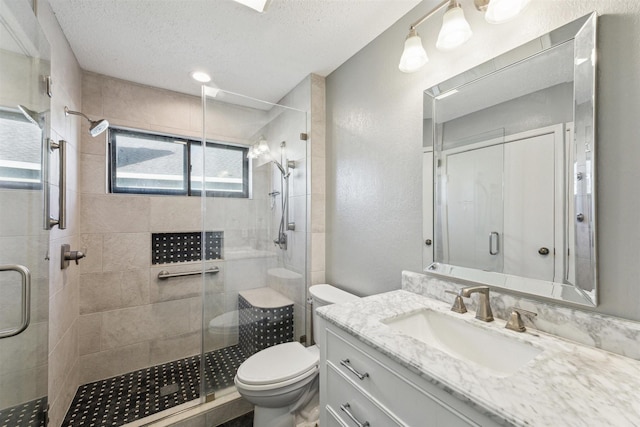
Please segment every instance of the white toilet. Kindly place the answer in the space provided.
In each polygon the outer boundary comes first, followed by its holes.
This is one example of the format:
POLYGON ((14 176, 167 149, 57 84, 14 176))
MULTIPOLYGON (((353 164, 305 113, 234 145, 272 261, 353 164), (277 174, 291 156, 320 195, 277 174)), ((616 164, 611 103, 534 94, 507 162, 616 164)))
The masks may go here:
MULTIPOLYGON (((255 405, 254 414, 254 427, 294 427, 295 412, 307 403, 318 391, 319 348, 315 345, 307 348, 297 342, 289 342, 267 348, 249 357, 239 368, 235 377, 235 382, 238 392, 246 399, 255 405)), ((359 297, 323 283, 309 288, 312 300, 314 336, 319 337, 321 332, 315 329, 317 324, 315 309, 325 305, 353 301, 359 297)))

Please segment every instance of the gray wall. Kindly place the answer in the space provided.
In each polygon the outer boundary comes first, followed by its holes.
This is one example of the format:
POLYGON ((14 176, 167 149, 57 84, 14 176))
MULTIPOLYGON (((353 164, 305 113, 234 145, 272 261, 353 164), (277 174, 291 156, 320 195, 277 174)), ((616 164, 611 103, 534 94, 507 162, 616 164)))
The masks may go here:
POLYGON ((640 223, 633 214, 640 208, 640 192, 633 189, 633 184, 640 180, 640 170, 637 166, 640 150, 636 137, 637 118, 640 114, 640 48, 640 2, 633 0, 582 1, 554 0, 533 0, 523 15, 506 24, 490 27, 474 9, 471 2, 464 2, 465 13, 475 34, 467 44, 450 53, 437 52, 434 47, 440 24, 437 16, 418 28, 431 61, 415 75, 398 72, 397 64, 409 25, 429 10, 437 1, 429 0, 422 3, 334 72, 327 79, 327 281, 360 294, 372 294, 400 288, 400 270, 421 271, 421 194, 422 90, 438 83, 594 10, 599 11, 598 144, 598 227, 600 298, 599 312, 640 320, 640 261, 640 223))

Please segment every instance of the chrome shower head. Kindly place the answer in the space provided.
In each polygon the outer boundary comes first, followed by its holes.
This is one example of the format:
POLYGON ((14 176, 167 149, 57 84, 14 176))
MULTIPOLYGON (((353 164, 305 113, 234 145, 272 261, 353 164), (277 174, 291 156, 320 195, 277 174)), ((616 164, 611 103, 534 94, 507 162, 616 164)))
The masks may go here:
POLYGON ((18 105, 19 109, 26 119, 37 126, 42 130, 44 126, 44 115, 33 111, 22 105, 18 105))
POLYGON ((88 120, 90 124, 89 132, 92 137, 96 137, 103 132, 109 127, 109 123, 106 119, 102 119, 94 121, 81 112, 71 111, 65 106, 64 112, 66 116, 70 115, 76 115, 81 116, 88 120))
POLYGON ((89 132, 91 136, 95 137, 105 131, 109 126, 109 122, 106 119, 102 119, 97 121, 91 121, 90 119, 91 126, 89 130, 89 132))
POLYGON ((277 161, 276 160, 272 160, 272 164, 273 162, 278 168, 282 174, 285 179, 289 177, 290 173, 290 172, 285 171, 285 170, 281 164, 277 161))

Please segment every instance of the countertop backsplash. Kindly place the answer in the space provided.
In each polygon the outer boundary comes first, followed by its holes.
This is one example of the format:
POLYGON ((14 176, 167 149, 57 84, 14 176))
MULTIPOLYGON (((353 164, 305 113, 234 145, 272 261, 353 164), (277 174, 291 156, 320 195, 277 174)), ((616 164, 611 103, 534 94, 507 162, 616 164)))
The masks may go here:
MULTIPOLYGON (((565 307, 515 295, 503 293, 492 288, 490 294, 490 302, 494 317, 507 320, 512 307, 517 307, 537 313, 537 317, 522 315, 526 326, 573 341, 635 359, 640 361, 640 322, 604 315, 572 307, 565 307)), ((402 289, 411 292, 443 301, 453 303, 453 295, 445 293, 445 289, 456 291, 465 286, 469 286, 471 282, 457 282, 453 280, 447 280, 427 273, 423 274, 405 271, 402 274, 402 289)), ((469 299, 465 299, 465 303, 470 310, 476 310, 475 297, 469 299)))

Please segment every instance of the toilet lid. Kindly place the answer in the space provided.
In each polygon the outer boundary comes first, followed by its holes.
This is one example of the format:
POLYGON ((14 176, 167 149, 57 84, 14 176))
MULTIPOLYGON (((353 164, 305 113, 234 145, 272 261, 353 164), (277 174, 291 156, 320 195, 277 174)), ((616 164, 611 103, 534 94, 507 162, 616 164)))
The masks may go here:
POLYGON ((297 342, 290 342, 273 346, 254 354, 241 364, 237 372, 237 376, 240 381, 246 384, 257 385, 281 382, 303 374, 319 365, 319 360, 318 354, 307 350, 304 346, 297 342))

